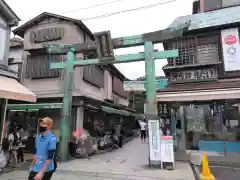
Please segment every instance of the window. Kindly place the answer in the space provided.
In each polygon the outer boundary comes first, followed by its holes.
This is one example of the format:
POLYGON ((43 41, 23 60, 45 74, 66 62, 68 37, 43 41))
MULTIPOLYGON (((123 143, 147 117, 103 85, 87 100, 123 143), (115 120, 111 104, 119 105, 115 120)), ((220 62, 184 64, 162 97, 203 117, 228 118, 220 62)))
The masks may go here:
POLYGON ((0 61, 3 61, 5 55, 6 41, 6 30, 1 28, 0 26, 0 61))
POLYGON ((222 0, 222 7, 227 7, 231 6, 240 5, 240 0, 222 0))
POLYGON ((190 106, 184 106, 184 120, 186 124, 185 129, 187 139, 186 146, 187 149, 192 150, 210 151, 223 152, 226 150, 229 152, 239 152, 240 140, 240 111, 238 102, 233 102, 235 103, 230 102, 222 104, 222 103, 209 102, 209 104, 198 105, 190 106), (227 146, 226 148, 223 146, 227 146))
POLYGON ((58 62, 62 61, 62 57, 59 55, 54 55, 38 54, 34 54, 30 56, 29 57, 27 61, 26 76, 26 78, 38 79, 39 78, 48 78, 59 77, 60 75, 61 70, 57 69, 50 69, 50 62, 58 62))
POLYGON ((89 66, 84 66, 83 69, 83 80, 87 81, 87 82, 100 88, 104 88, 104 70, 98 66, 96 65, 87 65, 89 66))
POLYGON ((205 43, 207 44, 201 44, 197 46, 197 63, 202 64, 212 62, 214 62, 212 61, 217 62, 219 59, 218 48, 217 44, 208 43, 210 44, 205 43))
POLYGON ((204 7, 204 11, 209 11, 218 9, 222 7, 222 0, 203 0, 204 7))

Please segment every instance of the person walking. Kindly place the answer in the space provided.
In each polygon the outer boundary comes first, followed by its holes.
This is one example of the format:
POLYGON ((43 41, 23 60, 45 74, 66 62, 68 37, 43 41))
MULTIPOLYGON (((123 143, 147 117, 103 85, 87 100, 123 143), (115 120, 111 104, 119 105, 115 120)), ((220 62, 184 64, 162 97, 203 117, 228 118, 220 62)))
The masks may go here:
POLYGON ((147 126, 147 120, 144 118, 143 120, 139 120, 140 130, 140 134, 142 143, 145 142, 146 142, 146 138, 147 126))
POLYGON ((39 129, 40 134, 36 136, 35 145, 35 150, 32 163, 32 167, 28 170, 30 171, 29 175, 28 180, 50 180, 57 167, 56 166, 56 160, 55 156, 56 150, 57 141, 56 137, 52 132, 53 121, 52 119, 48 117, 44 117, 44 118, 40 120, 39 129))
POLYGON ((18 129, 19 139, 18 147, 17 156, 18 162, 19 164, 24 162, 24 156, 23 151, 24 147, 23 143, 24 137, 24 131, 22 127, 20 125, 18 129))
POLYGON ((15 127, 11 127, 10 130, 10 134, 9 132, 8 138, 9 150, 8 148, 9 156, 9 164, 12 164, 13 166, 17 166, 19 165, 17 159, 17 155, 19 139, 20 137, 15 127))

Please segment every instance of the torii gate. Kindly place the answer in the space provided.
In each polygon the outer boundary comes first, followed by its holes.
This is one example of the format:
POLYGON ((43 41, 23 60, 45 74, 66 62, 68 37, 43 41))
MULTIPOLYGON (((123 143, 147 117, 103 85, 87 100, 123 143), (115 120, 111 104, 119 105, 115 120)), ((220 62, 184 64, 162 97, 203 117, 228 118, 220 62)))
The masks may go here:
MULTIPOLYGON (((161 59, 177 57, 178 55, 178 50, 172 50, 156 52, 153 49, 153 43, 159 43, 166 39, 170 39, 174 37, 181 36, 184 30, 184 26, 179 29, 167 29, 149 33, 139 35, 122 37, 111 39, 110 31, 101 32, 95 34, 95 41, 91 41, 83 43, 77 44, 68 45, 56 44, 46 44, 45 46, 49 53, 60 54, 67 54, 67 59, 65 62, 53 63, 49 64, 51 69, 64 69, 65 73, 63 82, 64 86, 63 90, 64 94, 60 128, 61 132, 60 143, 60 158, 64 161, 68 159, 68 141, 70 133, 69 124, 71 117, 72 98, 72 94, 73 74, 75 66, 84 66, 94 64, 99 64, 103 65, 108 64, 124 63, 141 61, 145 61, 146 87, 147 102, 146 106, 146 110, 145 114, 147 115, 149 119, 154 120, 157 124, 159 120, 157 114, 156 89, 155 66, 155 59, 161 59), (118 56, 114 56, 113 49, 127 47, 131 47, 138 46, 140 45, 144 45, 144 53, 134 54, 130 54, 118 56), (90 51, 97 52, 99 58, 93 59, 82 60, 80 61, 76 61, 75 53, 92 52, 90 51)), ((156 164, 150 158, 149 163, 152 164, 156 164)), ((158 165, 161 162, 157 162, 158 165)))

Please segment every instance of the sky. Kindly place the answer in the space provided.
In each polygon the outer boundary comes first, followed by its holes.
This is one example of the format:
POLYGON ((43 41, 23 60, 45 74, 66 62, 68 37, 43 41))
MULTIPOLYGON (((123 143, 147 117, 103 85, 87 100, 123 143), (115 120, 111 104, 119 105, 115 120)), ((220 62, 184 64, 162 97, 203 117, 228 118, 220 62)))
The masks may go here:
MULTIPOLYGON (((41 1, 33 0, 5 0, 8 4, 21 19, 20 25, 35 17, 43 12, 49 12, 82 20, 92 32, 98 32, 108 30, 110 30, 113 38, 125 36, 134 35, 160 30, 168 27, 173 22, 176 17, 192 14, 192 4, 193 0, 114 0, 96 0, 89 0, 85 1, 81 0, 39 0, 41 1), (127 10, 149 5, 153 5, 152 7, 139 10, 116 14, 108 17, 94 18, 99 16, 127 10), (95 6, 104 3, 108 3, 108 4, 91 8, 85 8, 91 6, 95 6)), ((145 69, 144 62, 135 62, 131 63, 127 63, 114 65, 127 77, 132 80, 139 78, 137 77, 145 76, 145 69)), ((136 47, 117 49, 114 51, 116 55, 144 52, 143 46, 136 47)), ((156 60, 155 67, 156 65, 156 76, 160 76, 164 75, 162 67, 167 64, 166 58, 160 60, 156 60)), ((162 51, 163 49, 162 44, 155 44, 154 48, 162 51)))

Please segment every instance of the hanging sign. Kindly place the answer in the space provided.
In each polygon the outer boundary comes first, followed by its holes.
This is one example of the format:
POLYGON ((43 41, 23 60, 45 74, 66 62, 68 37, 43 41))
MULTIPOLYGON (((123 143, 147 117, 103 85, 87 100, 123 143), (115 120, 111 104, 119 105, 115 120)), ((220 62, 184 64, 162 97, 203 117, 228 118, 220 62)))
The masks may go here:
POLYGON ((160 147, 160 131, 159 120, 148 120, 149 139, 149 143, 150 157, 150 161, 159 161, 161 160, 160 147))
POLYGON ((221 31, 222 47, 224 62, 225 71, 233 71, 240 70, 240 58, 239 60, 240 54, 240 48, 239 37, 238 28, 233 28, 229 29, 226 29, 221 31))
POLYGON ((164 162, 173 163, 173 167, 174 165, 174 157, 173 136, 161 136, 160 139, 161 145, 160 143, 161 152, 160 150, 161 154, 161 161, 162 165, 161 165, 163 168, 163 164, 164 162))

